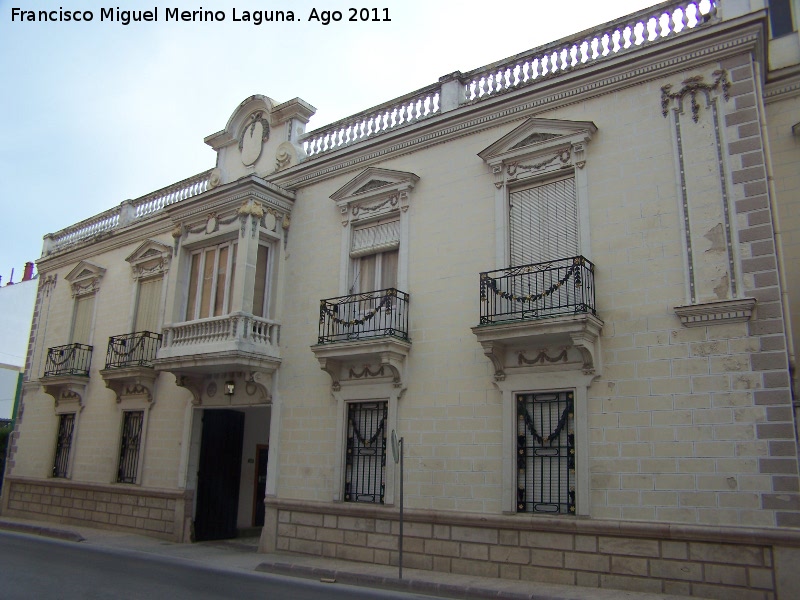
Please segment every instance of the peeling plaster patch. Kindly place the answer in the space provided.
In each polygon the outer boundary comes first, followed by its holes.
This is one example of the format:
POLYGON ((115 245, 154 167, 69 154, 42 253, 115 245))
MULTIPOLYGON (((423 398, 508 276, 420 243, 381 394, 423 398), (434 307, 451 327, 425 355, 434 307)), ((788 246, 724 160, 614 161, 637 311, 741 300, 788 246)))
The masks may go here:
POLYGON ((717 224, 703 236, 710 241, 711 245, 705 252, 724 252, 727 250, 724 227, 721 222, 717 224))
POLYGON ((719 283, 712 289, 716 295, 718 299, 723 300, 729 297, 728 293, 730 288, 729 278, 727 272, 723 277, 719 279, 719 283))

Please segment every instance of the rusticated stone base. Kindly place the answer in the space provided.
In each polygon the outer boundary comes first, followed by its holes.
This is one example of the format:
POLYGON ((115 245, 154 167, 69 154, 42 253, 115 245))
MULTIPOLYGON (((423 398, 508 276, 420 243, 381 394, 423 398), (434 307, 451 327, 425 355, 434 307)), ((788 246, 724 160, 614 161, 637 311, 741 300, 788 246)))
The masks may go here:
MULTIPOLYGON (((487 516, 415 510, 405 512, 404 535, 404 566, 410 568, 552 583, 724 599, 779 600, 799 597, 800 574, 787 566, 800 552, 800 532, 767 529, 723 528, 581 519, 535 517, 523 515, 487 516)), ((398 508, 285 500, 267 498, 267 512, 277 516, 276 532, 263 531, 261 551, 285 551, 380 564, 398 564, 399 513, 398 508)))
POLYGON ((108 529, 125 530, 178 542, 189 541, 189 529, 186 520, 191 518, 191 492, 151 489, 126 486, 87 484, 55 479, 45 481, 16 478, 5 479, 3 494, 3 514, 7 516, 108 529))

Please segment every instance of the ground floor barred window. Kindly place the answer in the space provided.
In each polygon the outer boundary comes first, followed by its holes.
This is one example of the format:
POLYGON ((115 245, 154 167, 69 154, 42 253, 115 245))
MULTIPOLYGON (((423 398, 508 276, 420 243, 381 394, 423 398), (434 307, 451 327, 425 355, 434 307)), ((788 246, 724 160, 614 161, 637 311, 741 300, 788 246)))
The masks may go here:
POLYGON ((344 496, 344 501, 382 504, 384 500, 386 461, 386 436, 388 402, 383 401, 350 403, 347 407, 347 427, 344 496))
POLYGON ((140 446, 144 417, 144 411, 125 411, 123 414, 123 420, 120 455, 117 481, 121 483, 136 483, 138 469, 140 446))
POLYGON ((53 468, 53 477, 64 478, 68 477, 69 473, 69 459, 75 421, 75 413, 59 414, 59 420, 55 454, 53 468))
POLYGON ((574 394, 570 391, 517 394, 517 512, 574 514, 576 509, 575 502, 575 446, 574 423, 574 394))

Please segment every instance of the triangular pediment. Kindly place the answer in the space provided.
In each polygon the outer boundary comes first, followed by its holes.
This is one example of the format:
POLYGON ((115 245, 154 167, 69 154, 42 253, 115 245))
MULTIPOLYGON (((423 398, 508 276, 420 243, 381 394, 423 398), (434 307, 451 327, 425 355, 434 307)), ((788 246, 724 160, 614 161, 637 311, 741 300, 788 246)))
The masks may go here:
POLYGON ((66 280, 70 282, 73 297, 77 297, 94 293, 99 289, 99 283, 104 274, 106 269, 96 265, 87 261, 81 261, 65 276, 66 280))
POLYGON ((589 121, 577 121, 531 118, 523 123, 482 151, 477 155, 489 164, 496 164, 521 157, 525 157, 547 152, 560 147, 588 141, 597 130, 596 125, 589 121))
POLYGON ((71 270, 65 277, 70 283, 74 283, 87 280, 101 278, 107 270, 87 261, 81 261, 78 265, 71 270))
POLYGON ((160 242, 153 240, 147 240, 139 245, 134 252, 129 255, 125 260, 132 264, 136 264, 167 256, 171 256, 172 250, 169 246, 160 242))
POLYGON ((412 189, 419 180, 418 176, 413 173, 370 167, 352 179, 329 197, 338 203, 343 202, 347 203, 369 199, 393 193, 412 189))

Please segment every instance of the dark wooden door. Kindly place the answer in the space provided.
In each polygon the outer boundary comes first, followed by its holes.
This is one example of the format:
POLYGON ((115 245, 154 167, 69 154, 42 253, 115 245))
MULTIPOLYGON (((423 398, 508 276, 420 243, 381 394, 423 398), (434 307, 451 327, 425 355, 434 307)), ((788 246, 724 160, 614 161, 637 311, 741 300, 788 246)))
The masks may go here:
POLYGON ((196 541, 235 538, 237 533, 237 520, 245 413, 229 410, 204 410, 198 478, 195 529, 195 537, 196 541))
POLYGON ((264 525, 265 515, 265 509, 264 502, 266 486, 268 454, 268 445, 257 445, 256 474, 254 501, 254 511, 253 526, 259 527, 264 525))

